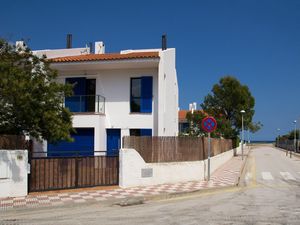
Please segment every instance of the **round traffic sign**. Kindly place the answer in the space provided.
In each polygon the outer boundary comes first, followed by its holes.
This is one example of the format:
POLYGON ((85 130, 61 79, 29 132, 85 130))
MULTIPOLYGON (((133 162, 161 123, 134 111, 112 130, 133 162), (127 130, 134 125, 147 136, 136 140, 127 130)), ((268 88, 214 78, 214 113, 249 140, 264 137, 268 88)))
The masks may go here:
POLYGON ((215 131, 217 127, 217 123, 216 120, 212 117, 207 117, 203 119, 202 122, 202 126, 203 130, 209 133, 214 131, 214 129, 215 131))

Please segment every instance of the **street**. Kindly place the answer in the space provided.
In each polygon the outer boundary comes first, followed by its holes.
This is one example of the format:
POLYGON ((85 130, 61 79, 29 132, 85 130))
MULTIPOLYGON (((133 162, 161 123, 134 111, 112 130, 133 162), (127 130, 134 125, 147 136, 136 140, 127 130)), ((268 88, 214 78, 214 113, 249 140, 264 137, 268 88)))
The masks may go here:
POLYGON ((286 157, 285 152, 274 148, 270 146, 259 146, 252 149, 248 157, 239 187, 231 187, 224 189, 219 189, 203 192, 198 192, 171 199, 159 200, 148 202, 144 204, 124 207, 116 206, 102 206, 98 204, 80 205, 66 207, 50 208, 30 209, 14 211, 1 212, 0 224, 103 224, 107 225, 118 224, 182 224, 186 225, 193 224, 299 224, 300 218, 300 158, 292 157, 293 158, 286 157))

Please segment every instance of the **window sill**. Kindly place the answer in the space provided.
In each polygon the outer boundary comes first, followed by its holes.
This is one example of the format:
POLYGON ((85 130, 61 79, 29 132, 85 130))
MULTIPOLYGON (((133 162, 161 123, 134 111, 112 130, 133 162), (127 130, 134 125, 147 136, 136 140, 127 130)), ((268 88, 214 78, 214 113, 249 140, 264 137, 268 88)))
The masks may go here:
POLYGON ((105 116, 105 113, 93 112, 72 112, 73 115, 100 115, 105 116))
POLYGON ((152 111, 151 113, 137 112, 130 112, 129 115, 152 115, 152 111))

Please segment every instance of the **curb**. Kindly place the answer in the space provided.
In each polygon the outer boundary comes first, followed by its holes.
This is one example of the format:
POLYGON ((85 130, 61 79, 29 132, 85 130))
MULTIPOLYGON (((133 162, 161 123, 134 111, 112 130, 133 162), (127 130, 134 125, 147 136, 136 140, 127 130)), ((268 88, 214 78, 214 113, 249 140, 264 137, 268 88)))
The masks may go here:
POLYGON ((124 207, 125 206, 130 206, 143 204, 146 202, 151 201, 155 201, 172 199, 180 197, 193 196, 197 196, 201 194, 207 193, 211 193, 223 190, 231 189, 237 186, 235 185, 230 185, 228 186, 220 187, 216 187, 191 191, 180 192, 170 193, 165 193, 157 195, 152 196, 150 195, 139 198, 135 198, 133 199, 129 198, 113 204, 110 206, 116 205, 124 207))
POLYGON ((191 191, 180 192, 170 193, 166 193, 158 195, 152 196, 148 196, 144 197, 144 201, 153 201, 170 199, 175 198, 187 196, 200 195, 198 194, 209 193, 214 192, 222 190, 230 189, 237 186, 233 185, 230 185, 228 186, 221 187, 217 187, 202 189, 191 191))
POLYGON ((235 184, 235 186, 240 186, 240 181, 241 177, 244 172, 245 168, 248 158, 249 155, 251 151, 251 147, 248 151, 247 155, 244 156, 246 156, 244 160, 242 161, 244 161, 240 170, 240 172, 235 184))

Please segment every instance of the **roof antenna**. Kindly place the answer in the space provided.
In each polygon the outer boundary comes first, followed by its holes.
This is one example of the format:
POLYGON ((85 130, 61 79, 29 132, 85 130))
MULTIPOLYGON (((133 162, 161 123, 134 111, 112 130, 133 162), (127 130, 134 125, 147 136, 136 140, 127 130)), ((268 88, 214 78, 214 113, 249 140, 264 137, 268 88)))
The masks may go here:
POLYGON ((168 35, 164 34, 162 36, 162 50, 166 50, 167 48, 167 36, 168 35))
POLYGON ((68 49, 72 48, 72 34, 67 34, 67 39, 66 48, 68 49))

